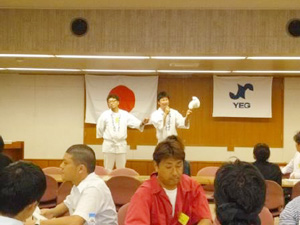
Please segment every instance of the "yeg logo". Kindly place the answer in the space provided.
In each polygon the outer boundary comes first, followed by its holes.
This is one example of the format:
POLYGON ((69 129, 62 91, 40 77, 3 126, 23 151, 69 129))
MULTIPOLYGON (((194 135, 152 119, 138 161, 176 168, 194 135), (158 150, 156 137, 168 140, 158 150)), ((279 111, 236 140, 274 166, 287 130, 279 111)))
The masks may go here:
MULTIPOLYGON (((243 86, 239 84, 238 85, 238 90, 236 94, 235 94, 231 92, 230 91, 229 95, 231 99, 236 100, 240 98, 246 99, 245 98, 246 91, 248 90, 248 89, 252 91, 254 90, 253 85, 249 83, 248 83, 243 86)), ((252 105, 248 102, 233 102, 233 104, 235 107, 236 108, 250 108, 251 106, 252 105)))

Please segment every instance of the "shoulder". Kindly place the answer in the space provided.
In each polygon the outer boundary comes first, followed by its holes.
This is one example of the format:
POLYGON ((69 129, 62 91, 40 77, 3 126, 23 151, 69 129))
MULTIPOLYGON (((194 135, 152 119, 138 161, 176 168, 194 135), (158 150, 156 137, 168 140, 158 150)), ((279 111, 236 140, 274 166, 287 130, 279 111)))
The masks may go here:
POLYGON ((188 176, 184 174, 181 177, 181 178, 180 182, 183 189, 195 191, 199 188, 201 187, 197 181, 188 176))

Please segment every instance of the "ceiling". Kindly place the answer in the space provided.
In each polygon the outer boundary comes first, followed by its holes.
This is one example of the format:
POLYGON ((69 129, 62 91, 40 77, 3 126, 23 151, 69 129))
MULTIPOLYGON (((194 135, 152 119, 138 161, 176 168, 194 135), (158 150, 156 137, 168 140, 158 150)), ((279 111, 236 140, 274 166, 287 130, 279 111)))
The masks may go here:
POLYGON ((40 0, 28 0, 24 1, 16 0, 1 0, 0 4, 0 8, 25 9, 96 9, 233 9, 231 10, 239 9, 256 10, 260 9, 275 10, 273 9, 282 10, 295 10, 300 9, 300 1, 298 0, 224 0, 150 0, 77 0, 54 0, 50 1, 40 0))

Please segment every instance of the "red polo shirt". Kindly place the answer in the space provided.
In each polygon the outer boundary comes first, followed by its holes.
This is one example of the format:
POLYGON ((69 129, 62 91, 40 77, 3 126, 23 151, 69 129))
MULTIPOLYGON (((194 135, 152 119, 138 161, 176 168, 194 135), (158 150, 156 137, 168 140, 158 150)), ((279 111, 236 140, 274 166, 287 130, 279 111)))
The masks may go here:
POLYGON ((212 219, 207 199, 201 186, 195 181, 183 174, 177 187, 177 193, 174 217, 172 215, 172 206, 167 195, 157 180, 157 174, 152 174, 150 180, 145 181, 138 189, 132 198, 126 216, 125 225, 142 225, 146 224, 157 225, 178 225, 182 224, 178 220, 182 212, 189 217, 187 224, 190 225, 198 223, 202 219, 212 219))

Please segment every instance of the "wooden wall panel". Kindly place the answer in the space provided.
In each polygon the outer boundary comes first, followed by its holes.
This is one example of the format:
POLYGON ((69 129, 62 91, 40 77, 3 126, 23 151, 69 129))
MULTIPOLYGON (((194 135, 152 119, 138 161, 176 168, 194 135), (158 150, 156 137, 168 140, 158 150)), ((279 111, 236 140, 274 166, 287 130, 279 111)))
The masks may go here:
MULTIPOLYGON (((178 129, 178 134, 183 140, 186 146, 227 146, 230 150, 236 147, 251 147, 260 142, 264 142, 270 145, 270 147, 277 148, 283 147, 283 78, 273 78, 272 101, 273 118, 212 118, 213 104, 213 77, 208 77, 204 78, 200 77, 177 77, 163 76, 159 78, 158 91, 165 90, 170 94, 170 106, 176 109, 185 116, 188 103, 193 95, 198 96, 201 101, 201 108, 193 111, 191 118, 191 124, 190 129, 178 129)), ((128 143, 133 148, 137 145, 156 145, 155 130, 152 125, 147 127, 143 133, 136 130, 128 130, 128 143)), ((84 129, 84 142, 87 144, 99 144, 102 142, 96 139, 95 135, 96 133, 95 125, 85 124, 84 129)))

